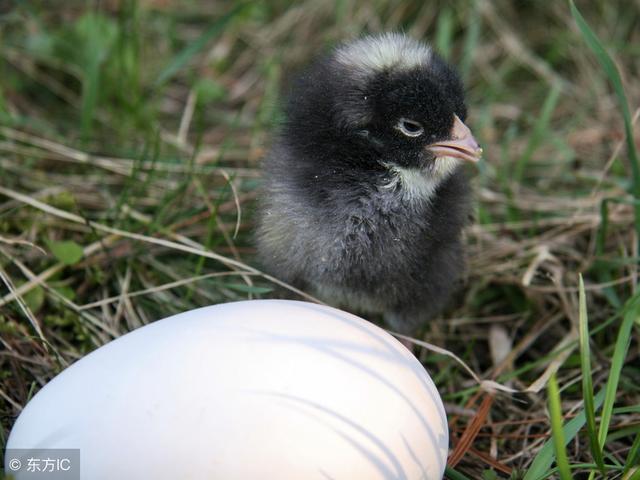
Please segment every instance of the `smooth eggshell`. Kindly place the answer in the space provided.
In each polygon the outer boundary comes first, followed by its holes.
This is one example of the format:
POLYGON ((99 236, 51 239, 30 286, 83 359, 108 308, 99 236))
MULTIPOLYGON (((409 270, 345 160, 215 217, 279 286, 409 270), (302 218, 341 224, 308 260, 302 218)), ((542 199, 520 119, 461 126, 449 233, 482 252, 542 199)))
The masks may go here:
POLYGON ((211 306, 179 314, 151 324, 123 336, 89 354, 58 375, 30 401, 14 425, 6 448, 81 448, 81 478, 95 480, 255 479, 302 480, 442 479, 447 454, 448 432, 444 409, 435 386, 423 367, 403 345, 377 326, 340 310, 308 303, 276 300, 257 300, 211 306))

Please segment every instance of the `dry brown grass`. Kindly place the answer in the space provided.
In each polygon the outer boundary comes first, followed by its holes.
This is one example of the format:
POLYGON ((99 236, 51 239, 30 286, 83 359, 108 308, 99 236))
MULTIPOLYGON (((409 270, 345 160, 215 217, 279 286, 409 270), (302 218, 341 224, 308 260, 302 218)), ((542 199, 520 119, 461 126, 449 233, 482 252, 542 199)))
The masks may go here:
MULTIPOLYGON (((264 276, 254 262, 251 231, 260 161, 278 117, 277 94, 292 72, 334 42, 365 32, 399 29, 450 48, 451 59, 462 66, 469 92, 470 122, 487 155, 474 180, 478 198, 477 221, 467 231, 470 264, 467 286, 445 316, 432 324, 422 339, 456 353, 482 380, 492 380, 522 393, 510 394, 483 388, 451 358, 423 349, 419 356, 434 377, 449 408, 453 450, 451 464, 474 480, 489 469, 519 478, 550 434, 544 387, 551 373, 558 372, 567 420, 581 410, 580 366, 577 361, 578 273, 585 278, 591 329, 607 325, 591 337, 595 389, 606 383, 622 304, 638 290, 638 239, 628 187, 630 174, 620 113, 604 76, 580 36, 566 4, 491 2, 335 2, 276 2, 251 8, 226 26, 162 86, 153 82, 177 54, 231 7, 231 2, 146 1, 132 9, 129 2, 105 2, 102 13, 119 27, 124 54, 113 45, 100 73, 100 87, 88 135, 80 129, 88 80, 81 61, 40 46, 34 40, 57 41, 87 10, 75 5, 54 11, 38 7, 28 12, 17 7, 1 35, 0 130, 0 294, 0 408, 4 437, 28 399, 62 368, 115 337, 154 320, 200 305, 264 296, 277 280, 264 276), (52 254, 48 241, 72 240, 83 248, 82 259, 67 266, 52 254), (605 198, 620 201, 609 203, 606 230, 601 209, 605 198), (551 107, 545 121, 544 101, 551 107), (551 106, 551 90, 559 92, 551 106)), ((640 110, 640 5, 621 1, 578 4, 613 56, 622 75, 636 126, 640 110)), ((615 414, 606 448, 610 460, 623 462, 640 428, 639 412, 615 414)), ((638 332, 635 328, 615 406, 638 406, 640 381, 638 332)), ((586 436, 581 434, 568 444, 572 463, 592 462, 586 436)))

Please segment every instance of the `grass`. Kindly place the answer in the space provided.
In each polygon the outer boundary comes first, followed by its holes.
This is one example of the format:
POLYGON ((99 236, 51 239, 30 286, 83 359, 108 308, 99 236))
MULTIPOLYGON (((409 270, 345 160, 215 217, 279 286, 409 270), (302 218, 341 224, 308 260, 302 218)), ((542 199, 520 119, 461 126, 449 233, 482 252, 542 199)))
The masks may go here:
POLYGON ((466 286, 447 312, 422 333, 420 339, 450 350, 484 380, 485 390, 450 356, 423 348, 419 357, 435 379, 449 412, 453 460, 446 473, 452 479, 636 478, 640 477, 640 296, 637 291, 640 205, 637 146, 640 99, 640 7, 634 2, 518 3, 504 1, 378 2, 216 2, 181 0, 120 0, 100 3, 100 8, 72 2, 54 11, 36 2, 18 2, 0 12, 0 433, 1 448, 17 414, 38 389, 69 364, 117 336, 159 318, 207 304, 272 296, 278 280, 263 275, 253 257, 253 215, 259 182, 259 164, 281 115, 277 98, 293 72, 334 42, 365 32, 401 29, 416 37, 428 39, 459 67, 467 85, 471 127, 485 150, 485 160, 473 173, 477 201, 476 222, 467 229, 469 271, 466 286), (491 381, 516 391, 493 390, 491 381))
POLYGON ((548 385, 549 408, 551 420, 552 432, 552 439, 555 449, 555 460, 557 464, 561 480, 571 480, 572 477, 568 460, 564 435, 562 424, 563 421, 561 407, 561 401, 558 384, 554 373, 550 379, 548 385))

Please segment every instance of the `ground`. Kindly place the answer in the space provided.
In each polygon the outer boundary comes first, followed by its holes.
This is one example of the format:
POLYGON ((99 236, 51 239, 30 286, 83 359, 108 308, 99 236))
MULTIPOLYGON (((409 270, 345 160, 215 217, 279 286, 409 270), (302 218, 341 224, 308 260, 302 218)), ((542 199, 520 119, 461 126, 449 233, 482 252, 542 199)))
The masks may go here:
POLYGON ((33 394, 67 365, 115 337, 151 321, 198 306, 274 295, 275 280, 262 275, 255 260, 252 233, 261 159, 281 118, 279 99, 293 72, 335 42, 368 32, 399 31, 428 41, 460 70, 468 92, 469 123, 485 152, 483 161, 471 170, 477 203, 474 223, 466 230, 469 266, 465 287, 445 313, 422 332, 419 339, 447 350, 421 349, 418 356, 433 377, 447 406, 452 432, 448 479, 567 478, 567 465, 580 478, 640 478, 636 465, 640 457, 640 295, 637 290, 640 220, 637 119, 640 113, 640 3, 631 1, 577 1, 575 11, 568 2, 412 1, 207 2, 191 0, 109 0, 95 3, 69 2, 53 10, 43 2, 0 2, 0 448, 19 412, 33 394), (584 310, 580 310, 580 274, 584 280, 584 310), (566 449, 559 447, 562 421, 566 449))

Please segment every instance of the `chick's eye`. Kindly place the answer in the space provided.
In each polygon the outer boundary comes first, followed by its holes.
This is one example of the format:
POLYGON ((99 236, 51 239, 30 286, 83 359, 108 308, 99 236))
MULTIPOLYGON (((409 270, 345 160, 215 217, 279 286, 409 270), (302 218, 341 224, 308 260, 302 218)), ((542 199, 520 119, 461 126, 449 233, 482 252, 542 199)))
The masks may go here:
POLYGON ((395 127, 402 133, 407 136, 412 137, 417 137, 423 134, 424 132, 423 126, 418 122, 409 119, 401 118, 395 127))

